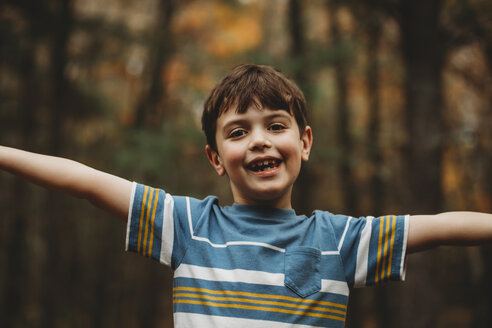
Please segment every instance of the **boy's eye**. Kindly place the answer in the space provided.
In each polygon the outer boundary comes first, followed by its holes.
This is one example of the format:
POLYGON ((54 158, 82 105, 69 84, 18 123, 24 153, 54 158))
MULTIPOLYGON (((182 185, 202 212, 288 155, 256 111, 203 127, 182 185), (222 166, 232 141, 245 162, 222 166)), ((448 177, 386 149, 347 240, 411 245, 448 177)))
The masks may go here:
POLYGON ((285 126, 283 124, 277 123, 272 124, 269 128, 271 130, 275 131, 279 131, 285 129, 285 126))
POLYGON ((229 138, 235 138, 243 136, 246 133, 245 130, 239 129, 235 129, 237 130, 233 130, 229 135, 229 138))

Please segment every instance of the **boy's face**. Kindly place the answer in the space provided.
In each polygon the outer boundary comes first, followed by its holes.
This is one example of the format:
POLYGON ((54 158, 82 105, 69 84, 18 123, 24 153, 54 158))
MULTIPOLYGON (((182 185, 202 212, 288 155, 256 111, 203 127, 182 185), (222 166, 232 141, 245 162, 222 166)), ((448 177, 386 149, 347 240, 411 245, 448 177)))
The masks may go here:
POLYGON ((253 104, 245 113, 236 113, 234 109, 230 109, 217 118, 216 131, 217 152, 213 150, 208 144, 206 148, 207 156, 219 175, 228 174, 235 203, 253 205, 259 205, 291 209, 291 195, 293 185, 299 173, 302 161, 308 160, 312 142, 312 134, 311 129, 308 125, 301 136, 296 120, 289 112, 284 110, 258 109, 253 104))

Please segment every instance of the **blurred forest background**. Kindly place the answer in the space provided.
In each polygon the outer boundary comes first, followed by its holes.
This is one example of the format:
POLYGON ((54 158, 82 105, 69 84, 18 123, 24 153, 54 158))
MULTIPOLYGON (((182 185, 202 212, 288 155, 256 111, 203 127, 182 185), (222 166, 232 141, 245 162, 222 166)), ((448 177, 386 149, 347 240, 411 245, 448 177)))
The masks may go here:
MULTIPOLYGON (((297 81, 308 99, 315 140, 311 161, 302 169, 294 200, 296 212, 309 214, 314 208, 352 215, 415 214, 454 210, 492 211, 492 2, 488 0, 305 0, 200 0, 0 0, 0 144, 70 158, 128 179, 165 188, 168 192, 195 196, 218 195, 223 205, 232 203, 226 178, 219 178, 207 162, 199 122, 203 101, 214 84, 231 68, 241 63, 271 64, 297 81)), ((172 327, 171 269, 124 251, 125 225, 80 200, 54 194, 0 172, 0 327, 172 327)), ((351 328, 396 327, 492 327, 492 247, 444 248, 408 258, 407 282, 353 291, 347 326, 351 328)))

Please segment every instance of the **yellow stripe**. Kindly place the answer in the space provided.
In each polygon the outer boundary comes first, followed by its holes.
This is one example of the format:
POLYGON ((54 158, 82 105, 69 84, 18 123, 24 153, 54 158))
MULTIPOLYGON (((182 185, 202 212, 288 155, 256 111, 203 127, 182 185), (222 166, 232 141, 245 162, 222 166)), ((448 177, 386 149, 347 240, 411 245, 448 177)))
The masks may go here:
POLYGON ((189 287, 177 287, 173 288, 173 292, 185 291, 200 292, 218 295, 248 296, 251 297, 263 298, 274 299, 278 299, 295 302, 313 304, 322 305, 346 309, 348 308, 345 305, 331 302, 321 301, 306 299, 297 298, 286 296, 255 293, 234 291, 219 291, 201 288, 189 287))
POLYGON ((145 233, 143 243, 143 252, 141 253, 145 254, 146 252, 148 232, 149 230, 149 222, 151 206, 152 199, 155 189, 151 187, 151 191, 149 197, 149 205, 147 208, 146 218, 145 229, 145 233))
POLYGON ((394 216, 391 217, 392 221, 392 231, 391 236, 390 251, 388 265, 387 274, 388 280, 390 277, 391 273, 392 259, 394 244, 395 237, 396 223, 396 217, 394 216))
POLYGON ((390 220, 389 216, 385 216, 384 221, 385 227, 386 225, 386 230, 384 235, 384 239, 383 248, 384 252, 383 259, 381 269, 381 281, 385 280, 386 266, 386 262, 389 244, 389 230, 390 220))
POLYGON ((189 304, 204 305, 208 306, 219 307, 233 308, 253 310, 266 311, 283 313, 299 315, 305 315, 309 316, 326 318, 331 319, 342 321, 344 322, 346 320, 344 318, 332 315, 317 313, 308 312, 282 309, 271 307, 265 307, 245 305, 235 304, 219 303, 199 301, 189 300, 174 300, 175 305, 181 303, 189 304))
POLYGON ((157 204, 159 193, 159 189, 157 189, 155 193, 154 203, 152 213, 151 226, 150 239, 149 243, 148 256, 149 258, 151 256, 152 248, 153 244, 154 232, 155 212, 156 213, 157 204))
POLYGON ((176 298, 182 297, 203 299, 207 300, 216 301, 238 302, 241 303, 251 303, 258 304, 273 305, 298 309, 304 309, 308 310, 340 314, 340 315, 345 316, 345 311, 336 310, 327 308, 297 304, 273 301, 268 301, 262 300, 241 298, 235 297, 221 297, 205 295, 201 294, 185 293, 177 293, 173 296, 176 298))
POLYGON ((144 191, 144 195, 142 201, 141 212, 140 216, 139 229, 138 237, 137 252, 141 253, 140 252, 141 244, 141 237, 143 221, 144 212, 146 201, 146 199, 148 191, 148 187, 146 186, 145 186, 144 191))
POLYGON ((378 248, 377 263, 375 279, 375 283, 378 283, 380 262, 381 254, 382 235, 383 231, 383 218, 380 218, 380 226, 379 233, 378 248))

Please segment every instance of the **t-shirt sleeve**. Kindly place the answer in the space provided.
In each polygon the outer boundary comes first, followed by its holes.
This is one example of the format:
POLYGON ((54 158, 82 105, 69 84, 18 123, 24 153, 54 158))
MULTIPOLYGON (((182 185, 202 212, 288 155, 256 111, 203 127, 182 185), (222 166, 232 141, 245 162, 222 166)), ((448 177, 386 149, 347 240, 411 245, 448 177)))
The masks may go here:
POLYGON ((173 250, 175 226, 174 203, 174 198, 163 190, 135 183, 134 182, 130 205, 127 225, 126 246, 126 250, 138 253, 143 256, 151 258, 169 266, 172 262, 172 254, 173 250))
POLYGON ((357 218, 336 216, 332 222, 347 280, 350 286, 359 287, 374 285, 390 280, 405 280, 406 262, 406 249, 408 230, 408 216, 399 216, 389 215, 375 218, 371 217, 357 218))

